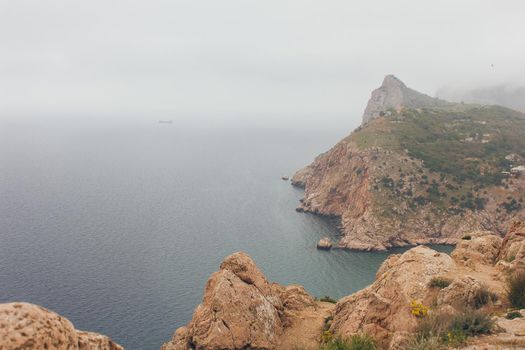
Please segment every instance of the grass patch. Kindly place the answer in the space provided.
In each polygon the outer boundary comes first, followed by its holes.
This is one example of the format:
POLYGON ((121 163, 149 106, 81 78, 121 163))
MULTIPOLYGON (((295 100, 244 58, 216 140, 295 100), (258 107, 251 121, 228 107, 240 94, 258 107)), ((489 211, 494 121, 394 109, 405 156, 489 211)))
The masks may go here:
POLYGON ((491 333, 493 326, 493 322, 490 316, 486 313, 476 310, 474 311, 464 312, 453 317, 452 321, 449 328, 452 331, 459 332, 463 333, 466 337, 472 336, 476 336, 491 333))
POLYGON ((520 271, 510 276, 507 282, 507 296, 510 303, 514 308, 521 309, 525 308, 525 271, 520 271))
POLYGON ((373 338, 365 334, 359 335, 354 335, 348 338, 344 338, 338 337, 332 339, 321 346, 319 350, 376 350, 378 349, 375 342, 373 338))
POLYGON ((446 314, 431 314, 427 317, 420 320, 415 337, 409 343, 413 350, 425 349, 425 345, 430 349, 442 349, 448 346, 457 347, 464 343, 468 337, 491 333, 493 326, 493 322, 489 314, 478 310, 467 310, 454 316, 446 314), (439 343, 442 347, 435 343, 439 343))
POLYGON ((335 303, 333 304, 337 303, 337 300, 334 299, 329 296, 324 296, 319 299, 322 302, 324 302, 335 303))
POLYGON ((447 346, 445 346, 440 338, 436 336, 426 337, 417 336, 410 340, 404 349, 405 350, 445 350, 447 346))
POLYGON ((478 289, 475 293, 473 300, 473 304, 472 306, 476 309, 478 309, 492 302, 492 303, 497 301, 498 299, 498 295, 490 291, 484 286, 481 287, 483 288, 478 289))
POLYGON ((437 288, 442 289, 447 287, 453 282, 449 279, 444 277, 435 277, 431 279, 428 285, 428 287, 433 288, 437 288))
POLYGON ((506 314, 505 318, 510 320, 518 318, 522 318, 523 317, 521 313, 518 311, 511 311, 506 314))

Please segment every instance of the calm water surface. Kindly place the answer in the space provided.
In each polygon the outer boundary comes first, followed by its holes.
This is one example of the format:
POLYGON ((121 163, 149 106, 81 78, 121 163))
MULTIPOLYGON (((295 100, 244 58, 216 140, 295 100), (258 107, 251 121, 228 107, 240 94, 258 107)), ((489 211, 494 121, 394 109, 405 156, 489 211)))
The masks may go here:
POLYGON ((279 178, 302 167, 345 135, 346 131, 251 129, 206 130, 184 129, 174 124, 159 124, 154 120, 143 122, 115 124, 90 123, 79 125, 73 123, 5 122, 0 126, 0 302, 27 301, 45 306, 69 318, 77 328, 105 333, 130 350, 158 349, 163 342, 169 340, 174 330, 190 320, 194 307, 201 301, 204 285, 208 277, 228 254, 241 250, 250 254, 270 280, 285 284, 300 283, 315 296, 328 295, 339 298, 370 284, 379 265, 388 254, 315 250, 315 244, 322 235, 337 236, 336 226, 322 218, 294 212, 303 193, 279 178))

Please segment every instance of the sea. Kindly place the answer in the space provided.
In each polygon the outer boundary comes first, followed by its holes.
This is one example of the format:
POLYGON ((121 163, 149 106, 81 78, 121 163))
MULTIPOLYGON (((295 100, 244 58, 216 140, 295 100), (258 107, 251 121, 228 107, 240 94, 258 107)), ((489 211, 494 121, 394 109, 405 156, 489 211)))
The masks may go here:
MULTIPOLYGON (((281 179, 311 162, 318 154, 327 150, 350 131, 344 128, 234 127, 183 126, 175 122, 159 122, 158 118, 113 122, 68 118, 52 121, 45 118, 19 118, 0 122, 0 302, 24 301, 41 305, 67 317, 77 328, 106 334, 129 350, 159 349, 163 342, 170 340, 175 329, 186 324, 191 318, 194 308, 201 302, 205 283, 224 258, 233 252, 244 251, 250 255, 269 280, 284 284, 302 284, 312 296, 340 298, 371 284, 378 267, 389 254, 404 251, 400 248, 385 254, 341 250, 321 251, 316 249, 316 242, 325 235, 337 240, 340 233, 335 220, 295 211, 304 192, 281 179)), ((450 247, 440 246, 439 250, 450 251, 450 247)))

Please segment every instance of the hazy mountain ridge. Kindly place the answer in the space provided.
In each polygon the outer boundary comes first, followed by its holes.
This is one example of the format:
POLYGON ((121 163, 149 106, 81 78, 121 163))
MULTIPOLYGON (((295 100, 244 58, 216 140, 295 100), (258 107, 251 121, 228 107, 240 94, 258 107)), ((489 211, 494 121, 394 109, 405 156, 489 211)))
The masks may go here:
POLYGON ((525 86, 513 86, 505 84, 500 84, 502 85, 491 86, 472 89, 460 88, 444 87, 438 90, 436 94, 438 97, 454 101, 463 101, 469 103, 499 105, 525 112, 525 86))
POLYGON ((524 176, 510 175, 512 168, 517 169, 524 164, 525 154, 525 114, 502 107, 456 104, 431 98, 408 89, 403 83, 393 76, 387 76, 381 88, 374 91, 364 116, 364 124, 330 150, 316 158, 312 164, 296 173, 293 179, 293 184, 305 187, 305 195, 298 210, 340 217, 343 236, 339 246, 362 250, 383 250, 390 247, 426 243, 453 243, 465 233, 477 229, 489 229, 503 234, 506 222, 524 215, 523 195, 525 188, 524 176), (416 101, 421 101, 421 109, 416 101))

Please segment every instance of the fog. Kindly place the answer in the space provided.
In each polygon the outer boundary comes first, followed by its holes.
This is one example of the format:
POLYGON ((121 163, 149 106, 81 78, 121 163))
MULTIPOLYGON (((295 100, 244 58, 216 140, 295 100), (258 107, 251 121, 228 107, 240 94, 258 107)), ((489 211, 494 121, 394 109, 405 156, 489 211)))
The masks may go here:
POLYGON ((385 74, 395 74, 409 86, 434 96, 443 87, 460 86, 470 89, 507 84, 525 85, 524 1, 453 1, 386 1, 232 0, 111 1, 35 0, 0 0, 0 119, 38 118, 43 119, 57 117, 78 120, 93 118, 150 120, 169 119, 182 123, 211 126, 246 125, 261 127, 284 126, 306 126, 350 129, 358 125, 371 90, 379 86, 385 74))

